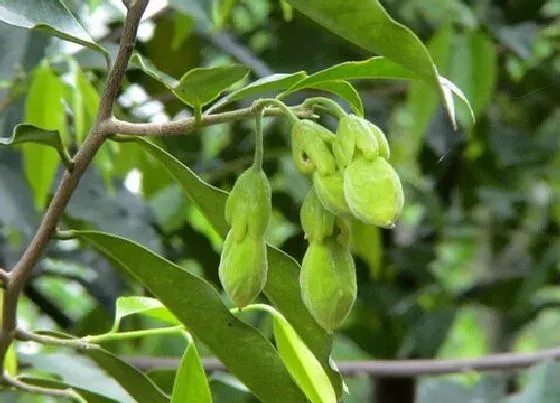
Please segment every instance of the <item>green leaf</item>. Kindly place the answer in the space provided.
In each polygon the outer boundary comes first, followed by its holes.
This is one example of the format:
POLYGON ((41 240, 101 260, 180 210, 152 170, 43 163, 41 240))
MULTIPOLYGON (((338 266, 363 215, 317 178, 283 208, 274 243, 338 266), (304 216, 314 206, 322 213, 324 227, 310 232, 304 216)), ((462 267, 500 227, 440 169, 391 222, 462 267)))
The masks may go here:
POLYGON ((288 22, 292 21, 293 17, 293 9, 291 5, 285 0, 279 0, 283 15, 285 21, 288 22))
MULTIPOLYGON (((63 139, 66 137, 65 114, 62 102, 64 94, 64 87, 59 78, 55 76, 48 64, 44 63, 37 68, 33 74, 30 88, 27 95, 25 107, 25 122, 46 130, 57 130, 63 139)), ((24 144, 23 150, 25 174, 34 192, 34 202, 36 210, 41 211, 44 207, 48 196, 59 164, 59 158, 55 151, 37 144, 24 144)))
POLYGON ((117 332, 119 328, 121 321, 124 317, 136 314, 141 314, 165 322, 173 324, 179 324, 179 322, 160 301, 154 298, 144 297, 133 296, 129 297, 119 297, 116 302, 116 310, 114 324, 110 332, 117 332))
POLYGON ((200 357, 193 341, 189 334, 188 339, 188 343, 178 369, 174 384, 171 403, 195 402, 206 403, 213 403, 209 386, 200 357))
POLYGON ((212 2, 213 6, 213 17, 215 24, 218 28, 222 28, 226 23, 229 18, 233 8, 235 7, 236 0, 215 0, 212 2))
MULTIPOLYGON (((331 380, 339 398, 342 393, 342 379, 339 372, 330 365, 330 357, 332 345, 332 337, 325 332, 315 321, 303 303, 299 283, 299 277, 300 267, 296 261, 282 251, 269 246, 267 251, 268 261, 268 276, 264 291, 267 297, 295 328, 297 332, 318 359, 331 380)), ((224 239, 229 229, 224 215, 227 193, 204 182, 189 169, 167 152, 156 145, 143 139, 138 138, 134 140, 149 152, 152 157, 160 162, 164 168, 182 188, 186 195, 200 210, 224 239)))
POLYGON ((426 48, 415 34, 411 30, 392 19, 377 0, 357 1, 349 2, 345 0, 287 0, 292 6, 318 23, 351 42, 360 46, 365 49, 385 57, 400 65, 426 82, 443 96, 445 105, 451 117, 454 117, 454 108, 453 99, 448 96, 451 90, 446 84, 442 84, 436 68, 426 48))
POLYGON ((304 397, 289 375, 273 346, 257 331, 235 318, 224 305, 219 294, 209 283, 141 246, 129 240, 105 233, 92 231, 72 231, 75 236, 86 242, 107 257, 119 267, 134 277, 156 297, 191 331, 216 354, 221 361, 264 402, 297 402, 304 401, 304 397))
POLYGON ((301 339, 293 328, 288 322, 283 315, 270 306, 266 305, 253 305, 252 307, 256 309, 262 309, 272 314, 274 321, 273 325, 275 342, 281 357, 291 374, 305 394, 308 399, 313 403, 334 403, 337 401, 336 396, 329 379, 321 365, 313 354, 301 339))
POLYGON ((286 0, 295 8, 315 21, 337 34, 369 51, 387 57, 418 76, 435 88, 439 87, 438 75, 435 67, 427 50, 419 39, 411 30, 392 19, 377 0, 357 1, 337 0, 286 0))
POLYGON ((306 77, 306 73, 302 71, 290 74, 277 73, 257 80, 240 89, 233 91, 210 108, 214 110, 222 107, 227 104, 234 101, 244 99, 261 93, 285 90, 292 87, 306 77))
POLYGON ((135 67, 139 68, 151 77, 161 83, 171 91, 178 83, 178 81, 172 77, 162 72, 155 67, 151 61, 143 57, 138 53, 134 53, 131 58, 129 63, 131 67, 135 67))
POLYGON ((417 75, 406 69, 400 65, 384 57, 377 56, 363 61, 354 61, 341 63, 315 73, 297 82, 286 90, 281 96, 283 97, 300 89, 307 88, 313 84, 329 81, 338 80, 382 79, 398 79, 415 80, 420 78, 417 75))
POLYGON ((39 2, 35 0, 0 0, 0 20, 8 24, 29 29, 39 30, 61 38, 62 39, 80 44, 102 53, 108 58, 108 52, 92 40, 93 39, 61 1, 57 0, 42 0, 39 2))
POLYGON ((232 65, 204 68, 196 68, 186 72, 179 81, 160 71, 148 60, 138 54, 134 54, 131 59, 131 64, 141 69, 147 74, 164 85, 170 90, 180 99, 188 105, 196 109, 199 109, 215 99, 224 91, 228 89, 234 84, 243 79, 247 75, 249 70, 245 66, 239 65, 232 65))
POLYGON ((27 143, 32 143, 52 147, 59 153, 60 158, 70 163, 71 162, 71 158, 63 145, 61 136, 59 130, 47 130, 28 124, 19 124, 14 129, 12 136, 9 138, 4 138, 0 137, 0 146, 8 146, 27 143))
MULTIPOLYGON (((460 87, 471 101, 474 114, 476 118, 482 113, 491 100, 497 81, 497 57, 496 48, 488 36, 484 33, 476 31, 471 31, 457 36, 454 41, 454 50, 451 61, 452 65, 450 77, 456 85, 460 87)), ((466 126, 470 125, 471 121, 467 111, 458 108, 459 120, 466 126)))
POLYGON ((363 107, 361 99, 358 92, 349 82, 340 80, 334 81, 327 81, 315 83, 308 86, 307 88, 312 88, 321 90, 333 93, 339 96, 345 100, 349 103, 354 113, 359 116, 363 117, 364 115, 363 107))
POLYGON ((195 108, 200 108, 215 99, 224 91, 228 89, 234 84, 240 81, 248 74, 248 70, 245 66, 239 65, 230 65, 207 68, 196 68, 185 73, 179 82, 173 89, 174 94, 185 103, 195 108))
POLYGON ((224 216, 225 203, 228 195, 229 194, 217 188, 207 184, 192 171, 173 156, 158 146, 148 141, 139 138, 134 140, 142 147, 155 159, 160 162, 165 170, 182 188, 189 200, 197 206, 220 234, 225 237, 229 228, 224 216))

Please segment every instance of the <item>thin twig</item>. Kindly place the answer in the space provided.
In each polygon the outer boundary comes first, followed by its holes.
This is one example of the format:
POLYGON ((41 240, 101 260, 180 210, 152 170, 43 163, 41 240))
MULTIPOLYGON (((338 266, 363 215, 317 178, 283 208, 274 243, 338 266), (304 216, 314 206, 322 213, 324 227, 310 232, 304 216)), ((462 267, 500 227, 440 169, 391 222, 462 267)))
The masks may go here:
MULTIPOLYGON (((560 348, 553 348, 540 350, 532 353, 503 353, 468 359, 460 359, 442 360, 438 359, 416 360, 382 360, 360 361, 345 361, 336 363, 339 370, 346 375, 367 374, 375 376, 392 377, 396 378, 401 377, 436 375, 455 373, 464 373, 478 371, 511 371, 529 367, 542 362, 554 360, 560 360, 560 348)), ((147 370, 156 368, 167 369, 176 369, 180 360, 176 358, 158 357, 123 356, 122 359, 141 370, 147 370)), ((226 370, 225 366, 216 358, 203 359, 204 369, 209 372, 226 370)))
POLYGON ((4 375, 1 379, 3 383, 12 387, 18 389, 31 393, 35 393, 55 397, 59 397, 76 400, 76 401, 83 402, 85 401, 77 392, 70 388, 66 389, 58 389, 42 387, 37 386, 28 384, 17 379, 4 375))
POLYGON ((45 345, 64 347, 74 348, 80 350, 89 350, 98 349, 101 347, 97 344, 95 344, 83 339, 63 339, 46 335, 39 334, 31 332, 18 328, 15 332, 15 339, 22 341, 30 341, 45 345))
POLYGON ((107 135, 102 129, 104 121, 110 118, 113 106, 126 70, 127 64, 135 45, 138 25, 149 0, 135 0, 130 1, 116 61, 109 74, 105 88, 100 100, 97 118, 86 140, 74 158, 74 166, 72 172, 66 171, 36 233, 20 259, 13 268, 4 295, 2 329, 0 336, 0 373, 3 373, 3 364, 5 355, 15 335, 16 325, 16 313, 18 301, 25 284, 32 272, 33 266, 37 263, 49 242, 58 222, 62 215, 82 175, 91 162, 96 153, 106 139, 107 135))
MULTIPOLYGON (((176 121, 172 121, 163 123, 134 123, 123 121, 113 118, 103 123, 103 130, 107 133, 118 133, 124 135, 149 136, 161 137, 168 136, 183 135, 191 133, 200 127, 204 127, 237 121, 253 117, 255 112, 255 105, 250 107, 216 114, 203 116, 201 121, 197 124, 193 117, 176 121)), ((299 118, 314 118, 315 116, 312 110, 298 106, 290 108, 299 118)), ((278 108, 267 108, 265 111, 265 116, 279 116, 284 115, 284 112, 278 108)))

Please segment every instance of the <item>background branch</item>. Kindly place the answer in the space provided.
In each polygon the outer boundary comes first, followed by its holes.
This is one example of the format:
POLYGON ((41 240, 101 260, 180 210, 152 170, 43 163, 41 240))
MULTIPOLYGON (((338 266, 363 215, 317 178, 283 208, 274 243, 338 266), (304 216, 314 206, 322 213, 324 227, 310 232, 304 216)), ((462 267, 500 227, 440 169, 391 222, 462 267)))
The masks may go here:
MULTIPOLYGON (((443 360, 436 359, 430 360, 382 360, 360 361, 341 361, 336 364, 341 373, 345 375, 367 374, 375 376, 391 377, 395 378, 469 372, 474 371, 509 371, 529 367, 538 363, 551 360, 560 360, 560 348, 553 348, 540 350, 532 353, 513 353, 493 354, 482 357, 469 359, 443 360)), ((179 363, 179 359, 162 357, 123 356, 122 359, 141 370, 148 370, 157 368, 164 369, 176 369, 179 363)), ((226 370, 225 366, 217 359, 203 359, 204 369, 209 372, 226 370)))

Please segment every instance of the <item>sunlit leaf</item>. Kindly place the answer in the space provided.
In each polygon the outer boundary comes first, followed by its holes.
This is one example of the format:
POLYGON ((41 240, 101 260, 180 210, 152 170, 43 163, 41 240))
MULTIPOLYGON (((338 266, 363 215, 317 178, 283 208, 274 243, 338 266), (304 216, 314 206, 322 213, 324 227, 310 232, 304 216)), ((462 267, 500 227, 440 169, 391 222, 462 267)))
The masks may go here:
MULTIPOLYGON (((62 102, 64 94, 64 85, 47 64, 43 63, 34 72, 30 88, 27 94, 25 109, 25 123, 33 125, 46 130, 57 130, 63 139, 66 137, 65 114, 62 102)), ((37 144, 25 144, 23 152, 25 173, 33 191, 35 208, 39 211, 44 208, 47 199, 59 164, 59 157, 55 151, 37 144)))
POLYGON ((288 322, 283 315, 270 306, 264 305, 254 305, 254 309, 261 309, 272 314, 273 318, 273 323, 274 339, 278 350, 283 361, 293 377, 312 403, 334 403, 337 401, 336 396, 329 379, 321 365, 293 328, 288 322))
POLYGON ((197 350, 192 337, 188 336, 188 343, 178 368, 175 380, 171 399, 171 403, 195 402, 206 403, 213 403, 209 386, 200 357, 197 350))
POLYGON ((127 316, 139 314, 169 323, 174 324, 179 324, 179 322, 160 301, 155 298, 133 296, 131 297, 119 297, 116 302, 115 321, 111 331, 117 332, 122 319, 127 316))

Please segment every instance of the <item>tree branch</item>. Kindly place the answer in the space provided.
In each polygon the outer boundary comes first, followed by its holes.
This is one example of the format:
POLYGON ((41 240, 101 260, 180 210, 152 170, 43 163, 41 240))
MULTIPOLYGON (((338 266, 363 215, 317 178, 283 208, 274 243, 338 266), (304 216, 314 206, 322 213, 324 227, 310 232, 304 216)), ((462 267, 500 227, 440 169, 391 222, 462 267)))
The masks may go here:
MULTIPOLYGON (((361 361, 345 361, 336 363, 339 370, 345 375, 366 374, 377 376, 400 378, 401 377, 420 376, 470 372, 475 371, 508 371, 530 367, 541 362, 552 360, 560 360, 560 347, 549 349, 545 349, 530 353, 508 353, 494 354, 471 359, 431 360, 383 360, 361 361)), ((176 369, 180 360, 176 358, 158 357, 124 356, 122 359, 141 370, 147 370, 157 368, 168 369, 176 369)), ((204 369, 209 372, 226 370, 225 366, 215 358, 208 358, 203 360, 204 369)))
MULTIPOLYGON (((167 136, 186 135, 201 127, 205 127, 215 125, 232 122, 254 117, 256 105, 251 107, 210 115, 203 115, 202 120, 197 124, 194 117, 180 120, 161 123, 133 123, 112 118, 104 122, 103 129, 106 134, 118 133, 125 135, 148 136, 163 137, 167 136)), ((300 106, 289 108, 300 118, 314 118, 316 114, 310 109, 304 108, 300 106)), ((267 108, 265 111, 265 116, 281 116, 285 114, 278 108, 267 108)))
POLYGON ((137 31, 140 19, 147 5, 149 0, 131 0, 128 5, 128 11, 115 64, 109 74, 105 88, 101 97, 96 121, 84 143, 74 158, 75 163, 72 171, 66 171, 54 196, 32 240, 20 259, 12 269, 4 295, 2 318, 2 330, 0 334, 0 375, 3 371, 4 358, 7 350, 15 336, 16 324, 16 313, 18 301, 25 284, 32 272, 33 266, 37 263, 49 242, 58 222, 78 184, 80 178, 105 140, 107 135, 102 129, 104 121, 110 118, 115 100, 126 70, 127 64, 135 45, 137 31))

